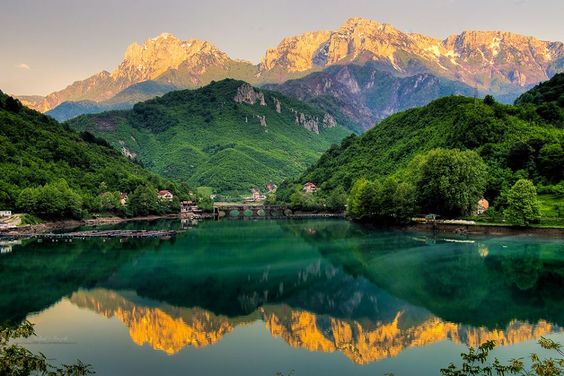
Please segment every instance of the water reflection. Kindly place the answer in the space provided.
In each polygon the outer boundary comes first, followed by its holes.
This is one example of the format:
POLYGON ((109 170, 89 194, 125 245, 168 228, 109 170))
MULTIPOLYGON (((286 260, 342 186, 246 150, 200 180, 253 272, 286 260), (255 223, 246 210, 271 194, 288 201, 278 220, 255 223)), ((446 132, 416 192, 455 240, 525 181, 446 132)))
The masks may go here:
MULTIPOLYGON (((491 338, 506 346, 560 331, 563 324, 564 242, 560 239, 542 239, 530 237, 481 238, 438 238, 392 231, 374 231, 340 220, 308 220, 304 221, 204 222, 169 241, 154 239, 134 239, 124 242, 114 239, 93 239, 71 242, 26 242, 12 247, 12 252, 0 255, 0 321, 19 321, 32 313, 41 311, 63 299, 106 317, 116 317, 127 327, 132 341, 172 355, 187 347, 202 348, 216 343, 236 328, 262 319, 272 336, 281 338, 291 346, 312 351, 340 352, 355 363, 362 364, 397 355, 404 350, 445 340, 475 346, 491 338)), ((178 228, 186 224, 162 221, 157 228, 178 228)), ((126 224, 130 229, 140 224, 126 224)))
POLYGON ((291 346, 312 351, 332 352, 339 351, 355 363, 362 364, 397 355, 407 348, 421 346, 446 340, 471 346, 476 346, 488 340, 494 340, 501 345, 510 345, 561 331, 559 327, 542 320, 535 324, 514 320, 505 328, 492 330, 447 322, 435 316, 427 315, 414 322, 407 310, 398 311, 391 321, 351 320, 339 319, 326 315, 317 314, 285 305, 265 305, 250 315, 230 318, 199 308, 179 308, 150 301, 133 303, 140 298, 130 292, 120 293, 104 289, 82 290, 72 294, 69 301, 82 308, 87 308, 108 317, 116 317, 127 326, 132 341, 140 346, 147 344, 154 349, 172 355, 189 346, 199 348, 214 344, 236 327, 258 320, 263 320, 272 336, 279 337, 291 346))

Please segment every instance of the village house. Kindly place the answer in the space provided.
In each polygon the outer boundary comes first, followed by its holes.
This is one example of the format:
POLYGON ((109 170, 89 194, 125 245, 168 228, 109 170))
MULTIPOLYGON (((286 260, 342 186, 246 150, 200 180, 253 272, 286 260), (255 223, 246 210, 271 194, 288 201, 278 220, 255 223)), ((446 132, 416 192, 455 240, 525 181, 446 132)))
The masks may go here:
POLYGON ((119 200, 121 205, 124 206, 127 204, 128 198, 128 194, 124 192, 120 192, 120 198, 119 200))
POLYGON ((174 197, 171 191, 167 190, 160 190, 158 193, 159 200, 160 199, 164 201, 172 201, 174 197))
POLYGON ((0 217, 10 217, 12 214, 12 212, 8 210, 0 210, 0 217))
POLYGON ((480 215, 487 211, 489 207, 489 202, 485 198, 481 198, 478 202, 477 207, 473 213, 475 215, 480 215))
POLYGON ((317 188, 315 184, 312 182, 306 182, 303 187, 303 191, 307 193, 311 193, 315 192, 317 188))
POLYGON ((272 192, 276 191, 277 189, 277 185, 272 182, 268 182, 270 183, 266 184, 266 188, 270 194, 271 191, 272 192))
POLYGON ((251 191, 252 195, 249 197, 247 197, 243 200, 246 202, 257 202, 262 201, 266 199, 266 197, 265 195, 261 193, 261 191, 255 188, 252 188, 251 191))
POLYGON ((182 201, 181 204, 181 215, 190 215, 199 214, 203 211, 192 201, 182 201))
POLYGON ((253 189, 252 192, 252 197, 255 202, 258 201, 264 200, 266 197, 262 194, 260 190, 256 189, 253 189))

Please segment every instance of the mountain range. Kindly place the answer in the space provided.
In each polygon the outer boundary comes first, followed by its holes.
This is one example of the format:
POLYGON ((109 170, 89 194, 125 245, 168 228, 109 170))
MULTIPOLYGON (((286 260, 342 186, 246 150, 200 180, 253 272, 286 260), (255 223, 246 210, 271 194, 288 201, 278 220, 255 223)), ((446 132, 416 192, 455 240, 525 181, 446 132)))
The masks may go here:
MULTIPOLYGON (((295 96, 292 85, 307 86, 325 76, 324 90, 309 90, 312 96, 327 95, 337 102, 344 99, 326 87, 348 75, 346 70, 338 69, 344 66, 364 66, 367 62, 366 73, 378 71, 374 79, 364 79, 365 86, 345 81, 348 92, 345 96, 353 94, 354 100, 362 102, 371 96, 368 92, 390 84, 377 80, 384 73, 394 89, 387 93, 378 95, 386 104, 368 114, 362 105, 358 108, 363 127, 368 128, 385 116, 413 105, 426 103, 445 93, 466 93, 470 90, 491 94, 511 100, 535 84, 548 78, 564 69, 564 43, 543 41, 535 38, 507 32, 491 31, 467 31, 441 40, 415 33, 402 32, 391 25, 361 18, 351 18, 335 31, 320 31, 284 38, 276 48, 268 49, 260 63, 256 64, 232 58, 209 42, 193 39, 183 41, 166 32, 141 44, 134 43, 127 48, 122 62, 112 73, 104 71, 43 97, 34 96, 20 97, 25 104, 44 113, 65 102, 92 101, 102 106, 101 110, 130 107, 137 101, 148 99, 172 89, 196 88, 224 78, 240 79, 255 85, 276 84, 305 77, 305 83, 294 83, 282 88, 287 94, 295 96), (137 88, 137 96, 123 98, 125 89, 145 81, 154 81, 149 87, 137 88), (402 97, 402 90, 414 93, 420 98, 412 103, 397 103, 395 98, 402 97), (428 80, 421 90, 419 85, 424 77, 428 80), (321 75, 307 75, 325 70, 321 75)), ((83 102, 70 111, 83 113, 97 111, 93 104, 83 102)), ((357 68, 350 67, 348 74, 354 76, 357 68)), ((61 120, 69 117, 64 111, 62 116, 55 114, 61 120)))

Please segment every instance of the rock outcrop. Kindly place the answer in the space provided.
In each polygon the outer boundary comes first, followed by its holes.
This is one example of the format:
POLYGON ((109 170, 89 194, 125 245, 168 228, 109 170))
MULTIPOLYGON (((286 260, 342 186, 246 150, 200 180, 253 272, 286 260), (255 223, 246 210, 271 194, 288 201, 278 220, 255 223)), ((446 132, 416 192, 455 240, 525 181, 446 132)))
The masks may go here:
POLYGON ((295 123, 300 125, 306 129, 315 133, 319 135, 319 118, 306 114, 297 111, 293 109, 289 110, 294 114, 295 118, 295 123))
POLYGON ((277 113, 281 113, 281 103, 279 99, 275 97, 272 97, 273 100, 275 105, 275 109, 277 113))
POLYGON ((249 83, 243 83, 237 90, 234 100, 237 103, 245 103, 253 105, 258 102, 261 106, 266 106, 265 98, 263 93, 259 91, 255 91, 255 90, 249 83))

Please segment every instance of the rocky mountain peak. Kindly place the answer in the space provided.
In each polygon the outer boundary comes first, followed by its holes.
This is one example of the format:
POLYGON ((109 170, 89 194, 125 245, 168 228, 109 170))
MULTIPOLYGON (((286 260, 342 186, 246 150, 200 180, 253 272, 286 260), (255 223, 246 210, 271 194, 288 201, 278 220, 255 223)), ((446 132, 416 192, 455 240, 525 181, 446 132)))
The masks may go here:
POLYGON ((331 34, 329 31, 319 31, 306 33, 296 36, 288 37, 283 39, 276 48, 268 49, 261 61, 260 70, 270 70, 282 66, 289 72, 300 72, 310 70, 316 63, 315 58, 323 44, 327 41, 331 34))
POLYGON ((361 17, 352 17, 345 21, 340 27, 337 32, 342 34, 347 32, 348 34, 372 32, 376 31, 390 33, 399 31, 390 24, 381 23, 377 21, 363 18, 361 17))
POLYGON ((168 70, 178 68, 182 63, 194 68, 203 69, 209 65, 224 64, 230 60, 228 56, 209 42, 196 39, 191 39, 183 41, 171 34, 167 33, 163 33, 156 37, 145 41, 142 46, 136 43, 131 44, 126 50, 123 61, 119 66, 111 75, 117 80, 124 80, 134 82, 138 82, 146 80, 154 80, 168 70))

